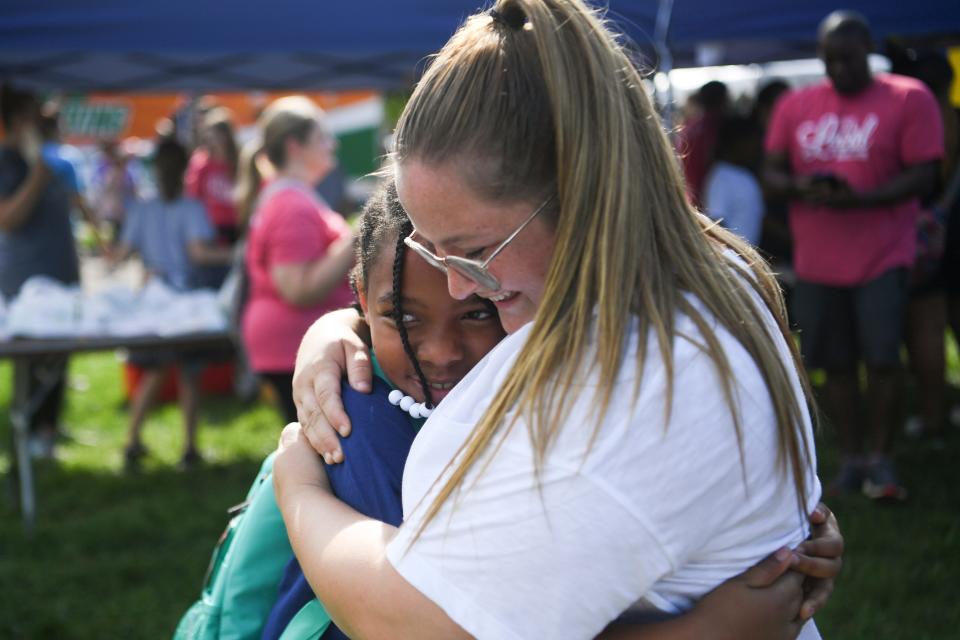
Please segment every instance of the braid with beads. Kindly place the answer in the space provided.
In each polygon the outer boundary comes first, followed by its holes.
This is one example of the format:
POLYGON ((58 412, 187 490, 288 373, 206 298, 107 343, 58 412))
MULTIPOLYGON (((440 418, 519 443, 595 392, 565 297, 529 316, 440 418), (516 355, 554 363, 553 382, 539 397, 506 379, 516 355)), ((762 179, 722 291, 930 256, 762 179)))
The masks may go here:
POLYGON ((392 290, 393 302, 392 316, 398 331, 406 354, 413 365, 422 386, 425 398, 424 402, 428 407, 433 408, 433 400, 428 383, 417 358, 413 351, 403 319, 401 282, 402 278, 403 263, 406 247, 403 241, 413 230, 411 222, 407 219, 403 222, 398 231, 392 272, 393 280, 392 290))

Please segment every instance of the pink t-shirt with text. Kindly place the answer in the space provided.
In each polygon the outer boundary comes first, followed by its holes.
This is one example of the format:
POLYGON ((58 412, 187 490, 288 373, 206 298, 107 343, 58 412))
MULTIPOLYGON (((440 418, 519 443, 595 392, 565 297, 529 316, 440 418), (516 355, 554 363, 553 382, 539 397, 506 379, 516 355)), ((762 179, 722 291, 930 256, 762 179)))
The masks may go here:
MULTIPOLYGON (((766 141, 767 152, 788 154, 793 175, 831 174, 846 181, 854 191, 869 191, 882 186, 911 166, 943 157, 942 119, 934 97, 921 82, 902 76, 881 73, 865 91, 853 96, 839 95, 828 81, 787 94, 776 106, 766 141)), ((790 224, 794 242, 794 268, 801 280, 836 286, 853 286, 868 282, 894 267, 909 267, 914 262, 916 247, 916 222, 920 207, 917 197, 891 205, 841 210, 815 206, 798 200, 790 204, 790 224)))
POLYGON ((250 287, 248 301, 243 313, 242 328, 243 338, 253 370, 259 372, 284 373, 293 371, 298 347, 305 332, 316 319, 328 311, 348 306, 354 301, 346 276, 322 303, 305 307, 294 306, 282 298, 274 285, 270 272, 275 265, 308 263, 322 258, 331 244, 350 233, 348 225, 304 185, 286 181, 267 187, 251 222, 248 239, 246 261, 250 287))

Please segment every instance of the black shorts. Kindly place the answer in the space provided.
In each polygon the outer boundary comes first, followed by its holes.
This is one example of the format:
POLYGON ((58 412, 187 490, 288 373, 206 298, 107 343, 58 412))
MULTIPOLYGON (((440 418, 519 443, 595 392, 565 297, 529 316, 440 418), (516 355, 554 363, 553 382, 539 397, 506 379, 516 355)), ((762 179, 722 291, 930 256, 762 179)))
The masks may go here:
POLYGON ((792 304, 793 315, 800 332, 801 351, 805 365, 810 368, 841 371, 854 369, 861 360, 868 367, 888 368, 900 366, 900 348, 908 290, 907 269, 895 268, 864 284, 851 287, 837 287, 798 280, 794 288, 792 304))

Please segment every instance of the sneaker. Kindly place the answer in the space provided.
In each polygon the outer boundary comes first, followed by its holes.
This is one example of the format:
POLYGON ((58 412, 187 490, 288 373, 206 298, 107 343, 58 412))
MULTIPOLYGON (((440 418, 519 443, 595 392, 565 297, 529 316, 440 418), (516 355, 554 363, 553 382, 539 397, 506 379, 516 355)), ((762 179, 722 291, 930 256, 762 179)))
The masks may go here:
POLYGON ((146 447, 141 444, 125 447, 123 454, 124 458, 124 470, 128 472, 134 472, 140 470, 142 458, 146 457, 148 453, 146 447))
POLYGON ((888 458, 881 458, 870 463, 867 467, 862 487, 863 494, 867 497, 874 500, 899 502, 907 500, 908 490, 897 482, 893 462, 888 458))
POLYGON ((863 480, 863 467, 859 460, 844 460, 841 464, 837 473, 827 487, 826 492, 827 496, 836 496, 847 494, 855 493, 860 490, 863 480))
POLYGON ((181 471, 189 471, 195 469, 203 464, 204 460, 198 451, 193 449, 186 452, 178 463, 177 468, 181 471))

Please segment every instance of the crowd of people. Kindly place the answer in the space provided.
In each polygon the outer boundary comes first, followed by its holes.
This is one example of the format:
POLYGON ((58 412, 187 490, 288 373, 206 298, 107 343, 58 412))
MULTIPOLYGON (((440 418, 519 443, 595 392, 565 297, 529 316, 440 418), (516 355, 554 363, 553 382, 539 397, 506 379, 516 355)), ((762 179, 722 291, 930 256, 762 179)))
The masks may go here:
POLYGON ((862 15, 836 11, 823 22, 816 37, 827 76, 822 82, 794 90, 778 79, 759 89, 754 107, 743 114, 732 107, 724 84, 710 81, 697 92, 679 140, 689 195, 711 218, 759 248, 786 275, 780 279, 789 288, 791 319, 799 334, 805 367, 825 371, 821 405, 825 418, 837 431, 843 456, 837 477, 829 484, 829 493, 862 491, 871 498, 901 500, 908 496, 895 471, 892 452, 903 396, 901 345, 906 346, 917 383, 917 415, 908 422, 910 432, 942 440, 947 411, 944 405, 944 345, 949 303, 956 296, 958 224, 957 113, 948 100, 953 71, 942 52, 895 57, 892 73, 872 74, 867 58, 874 48, 868 25, 862 15), (859 366, 866 369, 866 385, 861 389, 859 366))
MULTIPOLYGON (((354 232, 315 189, 335 166, 336 141, 320 108, 301 95, 279 99, 262 111, 253 140, 238 146, 227 110, 205 106, 197 146, 190 152, 172 128, 162 128, 153 157, 157 196, 130 198, 123 159, 106 154, 107 205, 88 204, 40 139, 41 106, 31 95, 5 87, 0 105, 6 136, 0 155, 0 291, 11 297, 31 274, 76 283, 79 273, 69 211, 107 209, 117 228, 102 242, 112 261, 137 252, 151 274, 176 289, 219 286, 237 263, 246 282, 237 325, 252 370, 274 390, 288 424, 246 504, 266 495, 264 508, 246 513, 282 531, 274 581, 240 601, 190 609, 176 635, 185 640, 242 620, 251 637, 351 637, 709 637, 716 628, 733 637, 820 637, 812 617, 828 600, 844 546, 835 520, 821 501, 807 368, 826 371, 820 405, 840 435, 843 460, 827 491, 863 490, 871 498, 904 499, 890 452, 901 389, 900 347, 905 341, 921 384, 921 431, 943 432, 943 337, 955 300, 958 121, 944 93, 951 77, 933 57, 914 60, 913 77, 870 72, 871 35, 865 18, 849 11, 829 14, 816 36, 828 79, 798 90, 776 81, 761 88, 749 113, 737 113, 723 84, 711 81, 693 96, 675 146, 663 128, 629 54, 598 13, 580 0, 501 0, 467 19, 432 61, 400 115, 392 154, 354 232), (781 286, 761 252, 792 270, 789 317, 781 286), (859 365, 866 366, 866 390, 860 391, 859 365)), ((146 453, 140 434, 164 366, 178 365, 186 433, 183 466, 201 461, 196 444, 197 373, 210 353, 150 354, 137 358, 150 373, 134 400, 125 460, 134 469, 146 453)), ((62 386, 36 416, 37 434, 55 431, 62 386)), ((244 560, 226 549, 214 558, 235 568, 244 560)), ((229 580, 232 573, 214 568, 212 580, 229 580)))
MULTIPOLYGON (((68 285, 79 282, 80 270, 72 213, 86 221, 98 250, 110 266, 137 254, 148 275, 177 291, 221 287, 235 262, 247 283, 236 323, 242 326, 239 365, 247 365, 274 388, 287 422, 297 419, 290 388, 297 344, 311 322, 325 311, 348 305, 353 299, 346 276, 353 262, 352 235, 346 223, 316 192, 317 185, 336 165, 336 139, 326 126, 324 113, 305 97, 280 99, 262 114, 255 138, 241 154, 230 111, 205 98, 196 102, 196 130, 177 132, 172 119, 160 122, 148 157, 135 159, 113 140, 103 143, 87 189, 80 178, 74 149, 61 143, 56 104, 42 104, 33 94, 5 84, 0 102, 5 130, 0 181, 0 269, 3 297, 12 300, 29 277, 46 276, 68 285), (140 160, 152 169, 146 188, 132 168, 140 160)), ((181 467, 192 467, 203 460, 196 443, 199 379, 207 364, 233 356, 208 350, 199 352, 132 351, 127 361, 142 372, 131 397, 129 433, 124 452, 125 469, 137 470, 147 453, 141 431, 169 370, 175 366, 185 434, 181 467)), ((67 362, 62 358, 43 358, 31 364, 31 388, 46 388, 45 380, 57 381, 31 417, 30 449, 37 457, 51 457, 62 430, 60 419, 67 362)))

